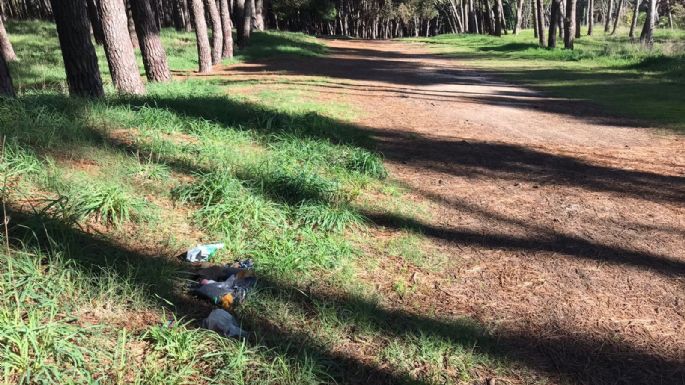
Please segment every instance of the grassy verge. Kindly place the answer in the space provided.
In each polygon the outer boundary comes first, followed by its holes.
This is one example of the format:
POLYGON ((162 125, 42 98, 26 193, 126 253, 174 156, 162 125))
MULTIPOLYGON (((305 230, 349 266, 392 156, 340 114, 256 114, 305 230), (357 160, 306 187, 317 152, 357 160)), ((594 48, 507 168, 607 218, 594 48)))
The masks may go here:
MULTIPOLYGON (((349 109, 333 103, 320 104, 297 92, 265 91, 240 97, 236 90, 252 85, 202 79, 149 86, 145 97, 127 98, 111 94, 96 102, 65 97, 64 82, 53 27, 42 22, 11 23, 8 27, 21 61, 11 68, 21 94, 16 100, 0 99, 0 136, 4 137, 0 160, 2 200, 9 218, 8 236, 0 236, 4 264, 0 265, 0 358, 2 383, 210 384, 420 383, 468 382, 484 376, 519 371, 498 352, 486 330, 467 320, 444 320, 387 308, 374 286, 359 279, 360 270, 370 268, 385 256, 416 262, 427 257, 420 238, 406 234, 376 242, 364 214, 370 207, 404 214, 416 212, 415 204, 404 203, 400 188, 387 181, 385 168, 366 132, 349 123, 349 109), (228 246, 213 262, 225 262, 253 257, 260 284, 237 315, 251 335, 243 341, 221 338, 198 327, 198 320, 209 314, 210 306, 187 295, 188 266, 174 257, 197 242, 222 241, 228 246)), ((300 35, 271 33, 258 36, 242 60, 266 55, 323 53, 322 46, 300 35)), ((164 32, 173 68, 193 67, 194 46, 191 35, 164 32)), ((394 290, 410 298, 411 287, 398 285, 394 290)))
POLYGON ((593 101, 611 112, 628 117, 644 119, 661 126, 681 131, 685 130, 685 113, 681 107, 685 102, 685 57, 684 32, 660 30, 656 32, 656 45, 652 51, 645 50, 637 43, 630 42, 625 31, 618 31, 615 36, 606 36, 599 33, 592 37, 584 36, 576 40, 574 50, 539 48, 530 30, 518 35, 507 35, 500 38, 476 35, 445 35, 415 40, 432 44, 439 52, 465 60, 471 65, 499 76, 514 83, 540 89, 554 96, 593 101))

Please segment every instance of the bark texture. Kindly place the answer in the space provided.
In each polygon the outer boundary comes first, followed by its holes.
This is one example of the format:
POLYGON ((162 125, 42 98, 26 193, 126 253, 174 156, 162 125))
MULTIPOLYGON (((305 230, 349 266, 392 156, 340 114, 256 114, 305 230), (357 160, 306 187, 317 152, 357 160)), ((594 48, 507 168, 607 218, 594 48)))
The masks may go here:
POLYGON ((0 96, 10 97, 14 97, 15 93, 10 74, 4 55, 0 55, 0 96))
POLYGON ((265 27, 264 16, 264 0, 254 0, 254 12, 252 17, 253 19, 253 26, 255 30, 259 31, 263 31, 265 27))
POLYGON ((96 44, 100 45, 104 44, 104 35, 102 29, 101 22, 99 14, 97 10, 96 0, 87 0, 88 14, 92 30, 93 36, 95 40, 96 44))
POLYGON ((536 0, 536 14, 537 32, 539 41, 539 45, 543 47, 545 46, 544 21, 544 15, 543 0, 536 0))
POLYGON ((217 7, 216 0, 205 0, 205 5, 207 8, 207 12, 209 16, 212 30, 212 44, 211 55, 213 64, 217 64, 221 61, 223 46, 223 31, 219 11, 217 7))
POLYGON ((51 0, 69 89, 71 95, 85 97, 101 97, 105 95, 99 71, 95 49, 90 38, 90 26, 87 11, 87 5, 85 0, 51 0))
POLYGON ((524 3, 524 1, 522 0, 518 0, 516 4, 517 4, 516 11, 516 18, 513 30, 513 34, 517 35, 519 32, 521 28, 524 3))
POLYGON ((203 3, 202 0, 191 0, 192 17, 194 26, 196 33, 196 40, 198 53, 199 69, 200 73, 206 73, 211 72, 212 68, 211 52, 206 23, 203 3))
POLYGON ((124 3, 120 0, 98 0, 98 9, 102 23, 103 33, 105 38, 104 47, 113 83, 117 90, 122 93, 131 94, 144 94, 144 87, 139 72, 132 44, 130 43, 127 16, 124 3))
POLYGON ((161 41, 159 27, 155 20, 155 16, 149 0, 131 0, 133 18, 136 24, 136 32, 137 34, 147 78, 150 82, 165 82, 171 79, 171 74, 168 65, 167 56, 161 41))
POLYGON ((224 58, 233 58, 233 48, 232 25, 229 3, 228 0, 220 0, 220 12, 223 35, 222 56, 224 58))
POLYGON ((552 0, 550 16, 550 21, 548 39, 548 48, 556 48, 557 29, 561 15, 561 0, 552 0))
POLYGON ((3 57, 6 62, 16 61, 17 57, 12 45, 7 34, 1 14, 0 15, 0 53, 3 57))
POLYGON ((655 23, 656 15, 656 0, 649 0, 648 3, 647 14, 641 35, 640 39, 640 43, 650 48, 652 47, 654 42, 653 37, 653 32, 655 23))
POLYGON ((564 16, 564 45, 566 49, 573 49, 574 45, 576 22, 576 0, 566 0, 566 12, 564 16))
POLYGON ((138 48, 138 43, 137 34, 135 28, 135 23, 132 16, 131 8, 129 0, 124 0, 127 25, 129 37, 133 48, 138 48))
POLYGON ((594 16, 594 0, 588 0, 588 19, 587 24, 588 22, 588 28, 587 35, 590 36, 593 34, 594 16))

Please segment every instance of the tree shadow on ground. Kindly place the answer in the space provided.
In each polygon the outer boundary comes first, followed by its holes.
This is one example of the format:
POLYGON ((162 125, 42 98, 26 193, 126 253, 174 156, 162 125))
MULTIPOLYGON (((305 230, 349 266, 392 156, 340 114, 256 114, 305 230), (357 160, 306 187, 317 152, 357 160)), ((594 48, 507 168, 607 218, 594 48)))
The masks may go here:
MULTIPOLYGON (((498 330, 493 335, 483 326, 466 319, 450 320, 410 313, 385 307, 378 303, 352 294, 343 294, 296 286, 273 277, 260 276, 256 295, 279 301, 285 300, 312 316, 316 316, 315 303, 324 303, 345 316, 346 327, 363 327, 374 331, 385 337, 401 338, 418 335, 431 336, 492 359, 523 366, 554 377, 560 376, 568 381, 631 384, 678 383, 685 375, 681 362, 657 356, 614 341, 586 338, 570 331, 556 330, 538 330, 531 334, 519 331, 498 330)), ((179 262, 160 255, 140 253, 102 237, 84 232, 60 221, 37 213, 27 213, 10 207, 8 211, 10 238, 16 246, 37 246, 48 252, 68 250, 65 255, 96 279, 103 271, 103 267, 113 269, 121 276, 130 277, 147 292, 149 298, 157 298, 158 306, 167 308, 179 318, 200 319, 210 312, 211 306, 183 293, 184 285, 174 278, 179 271, 188 268, 179 262)), ((313 362, 338 384, 428 384, 406 374, 363 361, 349 353, 331 350, 303 329, 291 329, 248 309, 240 313, 243 325, 251 331, 250 343, 268 347, 272 352, 289 356, 299 362, 313 362)))
POLYGON ((539 44, 529 43, 510 43, 496 46, 485 46, 480 48, 481 51, 486 52, 505 52, 520 51, 524 51, 530 49, 535 49, 539 48, 539 44))
MULTIPOLYGON (((578 69, 533 68, 517 69, 481 69, 478 74, 473 70, 448 66, 443 62, 427 62, 426 59, 444 59, 445 55, 404 52, 394 48, 389 50, 387 43, 374 43, 376 48, 331 48, 328 56, 303 59, 293 58, 286 60, 269 59, 248 65, 232 66, 230 76, 262 73, 277 73, 285 75, 327 77, 344 81, 366 81, 385 84, 389 87, 400 88, 414 87, 427 96, 413 95, 411 97, 426 98, 433 91, 420 88, 438 85, 461 85, 466 86, 495 85, 500 88, 508 85, 495 80, 500 79, 519 85, 530 86, 563 99, 563 103, 555 98, 540 98, 528 99, 519 95, 506 95, 502 98, 500 92, 480 96, 458 91, 451 91, 451 97, 459 96, 476 103, 486 105, 497 105, 563 114, 585 122, 613 126, 644 127, 646 123, 634 119, 657 122, 678 130, 683 128, 684 117, 680 108, 685 102, 681 77, 683 59, 674 58, 669 65, 658 65, 661 70, 649 76, 605 70, 593 71, 578 69)), ((460 54, 456 58, 487 60, 492 53, 492 60, 500 57, 502 53, 531 48, 534 44, 512 43, 514 47, 492 47, 482 48, 482 53, 460 54)))
MULTIPOLYGON (((382 334, 401 336, 407 333, 425 333, 471 349, 475 344, 479 353, 513 362, 554 376, 558 375, 582 382, 601 382, 619 378, 626 383, 674 383, 684 376, 679 362, 611 341, 602 341, 578 335, 571 330, 547 332, 560 337, 547 340, 534 333, 522 334, 501 330, 494 336, 487 333, 483 325, 445 320, 388 309, 353 295, 310 292, 302 297, 303 290, 265 275, 260 284, 264 292, 274 297, 285 296, 304 309, 310 309, 312 300, 329 303, 353 315, 351 323, 366 323, 382 334)), ((68 250, 67 256, 94 274, 103 266, 112 266, 125 276, 131 274, 149 293, 151 298, 157 296, 172 301, 174 314, 199 319, 208 313, 209 307, 185 295, 173 275, 185 266, 165 256, 132 250, 105 237, 89 234, 59 220, 37 213, 10 208, 11 238, 20 243, 50 248, 55 240, 68 250)), ((468 142, 433 143, 437 148, 435 155, 447 151, 458 154, 457 162, 468 172, 479 174, 491 172, 490 177, 544 178, 549 181, 600 191, 617 191, 646 199, 659 192, 664 201, 682 202, 682 179, 641 172, 589 165, 580 160, 518 148, 482 143, 471 148, 468 142)), ((164 109, 178 115, 208 120, 224 126, 241 126, 267 135, 278 133, 333 141, 351 145, 368 142, 368 136, 383 136, 385 142, 395 139, 399 144, 395 147, 383 145, 390 160, 415 159, 437 165, 446 160, 437 155, 429 157, 411 150, 412 138, 380 131, 366 130, 316 114, 296 116, 217 96, 200 96, 184 98, 151 96, 138 99, 116 99, 104 102, 135 109, 145 106, 164 109)), ((374 223, 400 229, 414 229, 432 237, 495 248, 525 250, 551 250, 574 256, 655 269, 666 275, 682 274, 685 268, 682 262, 670 262, 661 255, 614 248, 559 234, 555 239, 518 239, 496 234, 485 237, 481 234, 437 228, 410 218, 377 216, 365 213, 374 223)), ((246 313, 244 321, 260 337, 255 341, 301 360, 315 358, 317 364, 327 369, 337 383, 355 383, 419 384, 405 373, 393 373, 345 354, 331 351, 302 331, 285 329, 267 319, 246 313)), ((89 145, 101 146, 133 156, 145 151, 133 144, 114 141, 94 128, 85 126, 92 134, 85 139, 89 145)), ((74 107, 63 97, 29 99, 35 104, 78 117, 86 112, 74 107)), ((180 161, 162 157, 161 162, 184 174, 206 171, 180 161)), ((66 139, 57 146, 67 147, 79 144, 66 139)), ((41 154, 58 149, 31 147, 41 154)), ((288 188, 287 184, 272 186, 275 190, 288 188)))

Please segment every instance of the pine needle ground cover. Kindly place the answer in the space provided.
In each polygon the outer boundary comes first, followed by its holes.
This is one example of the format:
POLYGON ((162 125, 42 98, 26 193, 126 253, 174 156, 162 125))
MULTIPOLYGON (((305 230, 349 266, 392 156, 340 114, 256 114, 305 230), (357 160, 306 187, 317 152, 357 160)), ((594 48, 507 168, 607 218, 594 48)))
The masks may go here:
MULTIPOLYGON (((131 99, 110 94, 99 102, 67 98, 54 29, 45 23, 27 22, 7 25, 21 61, 11 67, 20 93, 16 100, 0 100, 2 196, 9 228, 1 237, 4 263, 0 266, 0 363, 3 383, 194 384, 198 383, 281 384, 352 383, 359 381, 413 383, 468 382, 484 373, 522 371, 496 354, 487 331, 467 320, 451 321, 427 318, 385 308, 373 286, 356 279, 358 271, 376 263, 368 250, 381 250, 389 243, 391 252, 422 259, 421 238, 376 241, 371 235, 365 212, 370 201, 407 216, 416 209, 403 200, 402 188, 391 181, 367 133, 348 123, 340 105, 319 104, 295 96, 283 99, 268 93, 247 99, 232 93, 230 87, 217 80, 187 80, 148 86, 148 95, 131 99), (200 328, 198 321, 209 313, 209 306, 187 295, 188 266, 175 257, 195 243, 221 240, 227 246, 213 261, 218 263, 253 257, 260 283, 246 305, 237 314, 250 336, 247 340, 226 339, 200 328)), ((298 34, 268 33, 255 38, 253 47, 236 60, 285 54, 324 55, 322 44, 298 34)), ((173 70, 184 71, 193 66, 194 45, 189 35, 164 32, 173 70)), ((399 285, 396 290, 409 295, 412 288, 399 285)))

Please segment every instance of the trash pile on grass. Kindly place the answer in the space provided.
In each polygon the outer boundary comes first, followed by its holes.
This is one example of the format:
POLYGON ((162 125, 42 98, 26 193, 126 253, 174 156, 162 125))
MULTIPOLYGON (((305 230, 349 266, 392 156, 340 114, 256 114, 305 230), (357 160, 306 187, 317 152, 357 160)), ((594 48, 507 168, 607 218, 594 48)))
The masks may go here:
MULTIPOLYGON (((214 266, 198 270, 197 274, 199 278, 190 288, 191 293, 210 302, 217 307, 202 322, 202 327, 216 332, 224 337, 244 337, 248 334, 241 329, 236 319, 231 313, 235 307, 244 302, 250 289, 254 287, 256 280, 253 269, 253 262, 251 258, 228 265, 214 266)), ((186 252, 186 261, 193 263, 206 262, 218 250, 225 246, 221 243, 196 246, 186 252)))

